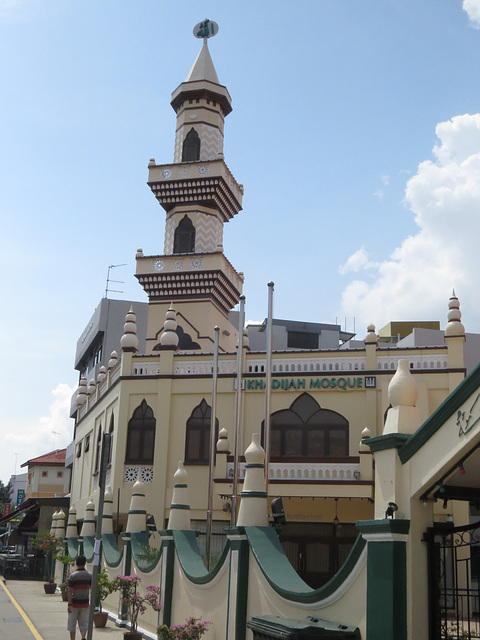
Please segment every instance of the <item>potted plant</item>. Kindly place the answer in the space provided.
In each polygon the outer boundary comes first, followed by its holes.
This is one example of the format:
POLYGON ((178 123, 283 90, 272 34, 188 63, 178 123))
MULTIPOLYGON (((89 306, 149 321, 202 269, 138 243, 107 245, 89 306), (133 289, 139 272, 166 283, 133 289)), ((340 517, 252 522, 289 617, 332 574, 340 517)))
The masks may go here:
POLYGON ((157 630, 157 634, 158 640, 198 640, 207 632, 210 622, 204 621, 200 618, 191 617, 186 619, 186 623, 183 625, 174 625, 173 627, 169 627, 165 624, 158 627, 157 630))
POLYGON ((116 576, 113 581, 113 591, 121 591, 120 600, 121 604, 126 606, 130 620, 131 630, 123 635, 130 640, 142 640, 142 634, 137 631, 138 616, 146 611, 149 605, 156 611, 161 610, 160 599, 160 587, 151 585, 147 586, 143 595, 139 591, 138 586, 141 581, 139 576, 133 574, 126 576, 116 576))
POLYGON ((37 533, 32 542, 33 547, 43 552, 45 556, 45 577, 47 582, 44 585, 45 593, 50 594, 55 593, 57 585, 54 581, 54 575, 52 569, 52 561, 59 551, 63 550, 63 543, 48 531, 45 531, 37 533))
POLYGON ((68 578, 69 580, 68 565, 73 564, 75 560, 70 556, 66 554, 57 554, 54 559, 58 561, 64 566, 63 573, 63 580, 60 585, 60 589, 62 600, 66 602, 68 599, 68 593, 67 595, 68 587, 68 578))
POLYGON ((96 628, 105 628, 108 618, 108 613, 102 610, 102 602, 113 590, 113 584, 108 575, 106 568, 97 574, 96 593, 96 605, 99 609, 94 611, 94 623, 96 628))

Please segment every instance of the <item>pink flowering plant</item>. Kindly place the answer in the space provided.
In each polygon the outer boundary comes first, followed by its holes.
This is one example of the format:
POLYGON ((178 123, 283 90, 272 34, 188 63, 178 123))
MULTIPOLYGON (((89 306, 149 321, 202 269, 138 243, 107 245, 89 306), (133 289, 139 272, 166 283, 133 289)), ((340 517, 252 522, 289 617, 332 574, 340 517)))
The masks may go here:
POLYGON ((208 630, 208 628, 211 623, 200 618, 191 617, 186 619, 186 623, 182 625, 176 625, 169 627, 165 624, 158 627, 157 632, 158 640, 199 640, 208 630))
POLYGON ((126 605, 128 610, 132 632, 137 632, 138 616, 143 615, 150 605, 154 611, 160 611, 161 607, 160 602, 160 587, 150 585, 146 587, 145 592, 141 594, 138 587, 141 581, 139 576, 134 574, 126 576, 119 575, 115 577, 112 582, 112 591, 120 591, 121 595, 120 600, 122 605, 126 605))

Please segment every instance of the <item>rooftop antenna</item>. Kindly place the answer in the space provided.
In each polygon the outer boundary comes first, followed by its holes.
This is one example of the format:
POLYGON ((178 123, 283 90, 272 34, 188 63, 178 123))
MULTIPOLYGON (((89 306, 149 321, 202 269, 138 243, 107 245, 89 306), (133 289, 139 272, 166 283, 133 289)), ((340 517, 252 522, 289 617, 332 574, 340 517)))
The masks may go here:
POLYGON ((56 435, 60 435, 60 432, 55 432, 57 431, 53 430, 51 432, 53 435, 53 450, 55 450, 55 439, 56 435))
POLYGON ((124 281, 119 281, 110 279, 110 270, 116 268, 126 266, 126 263, 122 264, 114 265, 113 264, 108 266, 106 285, 105 294, 105 298, 108 298, 108 294, 109 292, 120 293, 124 293, 123 291, 110 289, 109 287, 109 283, 111 282, 119 284, 124 284, 124 281))

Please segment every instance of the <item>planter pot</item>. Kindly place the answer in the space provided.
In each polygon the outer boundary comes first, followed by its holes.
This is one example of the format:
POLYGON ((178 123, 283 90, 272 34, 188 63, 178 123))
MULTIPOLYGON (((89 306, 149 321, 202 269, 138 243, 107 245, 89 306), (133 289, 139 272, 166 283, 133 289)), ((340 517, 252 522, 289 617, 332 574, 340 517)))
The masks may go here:
POLYGON ((46 594, 53 594, 56 592, 57 584, 55 583, 44 583, 44 590, 46 594))
POLYGON ((94 624, 96 628, 103 628, 105 627, 108 620, 108 613, 103 611, 95 611, 94 614, 94 624))
POLYGON ((61 591, 62 601, 67 602, 68 600, 68 595, 67 591, 61 591))
POLYGON ((142 640, 143 636, 142 633, 138 632, 125 632, 124 635, 125 640, 142 640))

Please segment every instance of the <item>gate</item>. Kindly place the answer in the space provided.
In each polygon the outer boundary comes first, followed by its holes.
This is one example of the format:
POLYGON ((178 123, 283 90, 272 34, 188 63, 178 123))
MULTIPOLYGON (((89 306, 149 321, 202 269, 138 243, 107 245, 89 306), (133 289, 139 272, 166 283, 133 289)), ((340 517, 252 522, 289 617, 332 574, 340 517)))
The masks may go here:
POLYGON ((480 638, 480 522, 460 527, 439 523, 428 529, 425 537, 428 547, 429 618, 429 640, 471 640, 480 638))

